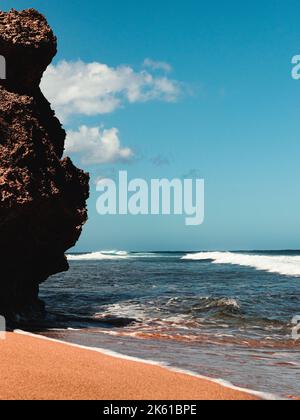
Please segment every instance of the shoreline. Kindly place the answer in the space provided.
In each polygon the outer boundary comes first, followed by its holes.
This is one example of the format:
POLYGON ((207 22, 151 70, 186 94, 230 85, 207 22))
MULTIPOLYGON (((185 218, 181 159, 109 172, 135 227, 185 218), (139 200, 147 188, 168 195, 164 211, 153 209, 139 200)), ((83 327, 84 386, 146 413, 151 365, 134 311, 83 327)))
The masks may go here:
POLYGON ((16 331, 12 333, 7 333, 6 340, 0 340, 0 363, 1 369, 4 373, 0 382, 0 399, 43 400, 150 400, 250 400, 277 399, 273 396, 248 390, 239 389, 219 380, 215 380, 191 373, 163 366, 158 363, 133 358, 100 349, 85 347, 21 331, 16 331))
POLYGON ((274 394, 261 391, 256 391, 252 389, 239 387, 226 380, 219 378, 220 379, 202 375, 198 373, 184 369, 171 366, 162 362, 125 355, 112 350, 96 347, 91 347, 49 337, 20 330, 15 330, 14 333, 22 335, 49 341, 54 343, 63 344, 67 346, 93 352, 114 358, 147 365, 159 367, 170 372, 186 375, 191 377, 210 382, 221 387, 253 396, 261 400, 284 400, 281 397, 274 394))

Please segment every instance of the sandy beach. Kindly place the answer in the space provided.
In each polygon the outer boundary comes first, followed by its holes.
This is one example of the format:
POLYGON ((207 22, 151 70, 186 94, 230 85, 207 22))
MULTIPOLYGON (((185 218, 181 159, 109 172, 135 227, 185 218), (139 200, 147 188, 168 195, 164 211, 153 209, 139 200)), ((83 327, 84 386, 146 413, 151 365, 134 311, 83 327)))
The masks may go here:
POLYGON ((256 398, 248 394, 225 388, 207 380, 202 380, 188 375, 172 372, 162 367, 124 360, 99 353, 29 336, 22 335, 15 333, 8 333, 5 340, 0 340, 0 367, 1 371, 0 400, 145 400, 255 400, 256 398))

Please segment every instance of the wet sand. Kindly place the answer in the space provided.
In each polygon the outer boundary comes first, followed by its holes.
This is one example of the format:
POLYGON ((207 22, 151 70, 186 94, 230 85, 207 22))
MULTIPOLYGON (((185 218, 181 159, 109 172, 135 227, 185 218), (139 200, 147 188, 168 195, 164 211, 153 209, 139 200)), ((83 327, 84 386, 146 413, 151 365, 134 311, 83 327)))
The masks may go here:
POLYGON ((6 333, 6 340, 0 340, 0 369, 1 373, 0 388, 0 400, 169 400, 253 400, 257 398, 242 392, 223 387, 208 380, 203 380, 189 375, 173 372, 161 367, 117 358, 89 350, 72 347, 63 343, 58 343, 34 337, 12 333, 6 333))

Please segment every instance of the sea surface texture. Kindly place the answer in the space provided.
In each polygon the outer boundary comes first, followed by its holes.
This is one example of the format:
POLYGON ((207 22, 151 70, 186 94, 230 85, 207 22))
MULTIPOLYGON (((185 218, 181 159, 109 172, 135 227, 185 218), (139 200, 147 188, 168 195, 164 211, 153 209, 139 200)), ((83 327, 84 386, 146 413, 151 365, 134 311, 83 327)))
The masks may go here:
POLYGON ((203 375, 227 381, 237 386, 274 394, 281 397, 300 397, 300 336, 298 341, 295 317, 300 315, 300 252, 264 252, 140 253, 110 251, 68 256, 71 268, 69 272, 52 277, 41 288, 41 297, 46 302, 48 314, 45 324, 39 327, 39 332, 47 336, 83 345, 115 351, 125 355, 156 361, 203 375))

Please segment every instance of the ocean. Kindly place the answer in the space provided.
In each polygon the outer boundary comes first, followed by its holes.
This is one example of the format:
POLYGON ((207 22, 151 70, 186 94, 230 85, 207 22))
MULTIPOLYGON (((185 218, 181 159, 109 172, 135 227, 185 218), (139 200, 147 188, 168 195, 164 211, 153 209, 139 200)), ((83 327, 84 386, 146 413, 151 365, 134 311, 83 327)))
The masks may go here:
POLYGON ((95 347, 112 351, 128 356, 159 362, 166 365, 216 379, 221 379, 239 387, 270 393, 285 398, 300 398, 300 339, 292 335, 296 330, 292 320, 300 314, 300 251, 238 252, 149 252, 139 253, 115 251, 68 255, 70 271, 54 276, 41 286, 40 294, 47 306, 47 316, 45 322, 37 327, 35 332, 53 338, 90 347, 95 347))

